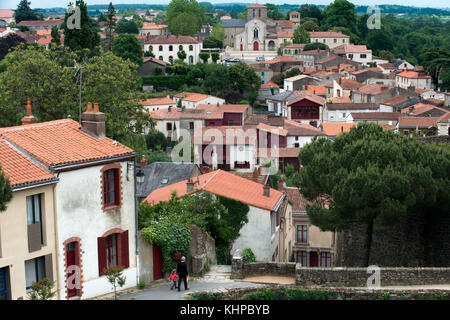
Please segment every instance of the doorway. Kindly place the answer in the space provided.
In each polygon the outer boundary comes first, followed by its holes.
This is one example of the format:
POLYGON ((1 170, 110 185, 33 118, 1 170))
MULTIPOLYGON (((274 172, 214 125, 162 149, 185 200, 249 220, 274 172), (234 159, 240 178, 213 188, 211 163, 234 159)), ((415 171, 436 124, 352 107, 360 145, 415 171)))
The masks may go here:
POLYGON ((259 51, 259 44, 256 40, 253 44, 253 50, 255 51, 259 51))
POLYGON ((79 243, 75 241, 67 244, 66 247, 66 262, 67 270, 66 268, 67 275, 66 280, 67 278, 67 292, 68 298, 70 298, 78 295, 78 288, 74 285, 78 281, 73 281, 73 277, 76 273, 76 270, 73 270, 73 267, 69 269, 69 267, 73 266, 77 266, 79 267, 78 263, 80 259, 79 258, 79 243), (68 285, 70 280, 70 286, 68 285))
POLYGON ((153 244, 153 273, 154 277, 153 281, 158 280, 163 278, 163 271, 162 273, 163 265, 161 249, 155 244, 153 244))
POLYGON ((9 292, 9 272, 8 267, 3 267, 5 268, 0 268, 0 300, 8 300, 11 298, 9 292))
POLYGON ((316 252, 312 251, 310 253, 310 262, 309 266, 312 267, 318 267, 318 256, 316 252))

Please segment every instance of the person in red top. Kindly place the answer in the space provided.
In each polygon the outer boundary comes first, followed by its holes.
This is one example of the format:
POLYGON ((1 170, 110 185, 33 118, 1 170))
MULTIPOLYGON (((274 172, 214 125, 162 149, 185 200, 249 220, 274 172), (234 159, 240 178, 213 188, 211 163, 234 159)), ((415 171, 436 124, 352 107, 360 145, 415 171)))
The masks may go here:
POLYGON ((177 285, 178 275, 177 276, 176 271, 177 270, 173 269, 170 276, 169 277, 172 282, 173 282, 171 288, 169 289, 173 290, 173 288, 177 289, 177 285))

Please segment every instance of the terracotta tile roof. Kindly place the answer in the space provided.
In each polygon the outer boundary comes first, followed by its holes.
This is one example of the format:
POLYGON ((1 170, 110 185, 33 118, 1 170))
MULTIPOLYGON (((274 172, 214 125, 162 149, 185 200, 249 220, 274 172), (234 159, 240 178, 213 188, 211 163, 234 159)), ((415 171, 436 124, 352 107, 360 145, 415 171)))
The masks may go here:
POLYGON ((325 98, 309 93, 311 92, 305 91, 303 91, 299 93, 299 96, 295 97, 290 100, 289 99, 288 106, 289 106, 298 102, 302 100, 306 99, 317 104, 322 105, 325 103, 325 98))
POLYGON ((283 190, 290 203, 292 204, 292 210, 295 212, 306 212, 306 206, 310 204, 311 204, 307 199, 303 197, 298 188, 294 187, 284 187, 283 190))
POLYGON ((68 119, 60 120, 6 128, 0 128, 0 136, 13 144, 47 166, 56 166, 68 164, 75 164, 89 161, 106 159, 119 156, 131 155, 133 150, 111 139, 107 138, 99 139, 81 130, 78 122, 68 119))
POLYGON ((282 136, 286 136, 288 133, 288 131, 284 129, 268 125, 264 123, 260 123, 257 127, 258 130, 275 134, 282 136))
POLYGON ((338 110, 350 110, 373 109, 379 109, 379 105, 375 103, 336 103, 331 104, 327 104, 327 108, 329 109, 338 110))
POLYGON ((206 115, 206 113, 204 110, 188 109, 185 108, 182 112, 178 111, 177 108, 172 108, 172 110, 164 109, 157 110, 155 111, 149 112, 150 116, 154 119, 160 120, 169 119, 204 119, 206 115))
POLYGON ((315 127, 312 126, 308 124, 305 124, 290 120, 286 119, 285 118, 284 125, 284 129, 288 130, 288 135, 303 136, 322 136, 326 134, 324 133, 315 127))
POLYGON ((326 93, 326 89, 325 86, 307 85, 306 87, 306 91, 308 91, 312 93, 313 94, 317 94, 317 95, 321 94, 325 94, 326 93))
POLYGON ((165 62, 156 58, 152 57, 144 57, 143 59, 144 63, 149 62, 149 61, 165 66, 169 64, 165 62))
POLYGON ((52 20, 40 20, 26 21, 22 21, 18 24, 16 25, 21 26, 27 26, 46 25, 61 25, 64 21, 65 20, 58 19, 54 19, 52 20))
MULTIPOLYGON (((240 201, 249 205, 267 210, 274 210, 279 202, 283 198, 283 193, 277 190, 271 188, 269 197, 263 195, 263 185, 259 183, 244 178, 222 170, 217 170, 198 176, 200 184, 197 184, 197 179, 195 178, 194 190, 202 190, 207 191, 213 194, 240 201)), ((166 201, 170 199, 172 191, 176 190, 178 198, 187 194, 187 179, 178 183, 174 184, 155 190, 144 200, 152 204, 156 204, 162 201, 166 201)))
POLYGON ((222 112, 226 112, 241 113, 245 112, 249 107, 249 105, 245 104, 224 104, 219 107, 219 108, 222 112))
POLYGON ((436 99, 432 98, 430 98, 426 100, 425 101, 437 106, 442 105, 445 103, 445 100, 436 99))
POLYGON ((260 88, 279 88, 279 86, 275 83, 272 81, 270 81, 266 84, 261 84, 260 88))
POLYGON ((435 106, 433 105, 421 103, 418 103, 418 104, 401 109, 401 113, 404 114, 408 114, 412 115, 417 116, 421 114, 431 110, 435 108, 435 106))
POLYGON ((152 98, 145 100, 141 100, 140 103, 145 106, 164 105, 176 105, 176 102, 169 98, 165 97, 160 97, 162 98, 152 98))
POLYGON ((277 33, 277 38, 292 38, 293 36, 293 32, 291 31, 280 31, 278 32, 277 33))
POLYGON ((359 88, 363 86, 360 82, 350 79, 341 78, 337 80, 337 82, 343 89, 350 90, 354 90, 359 88))
POLYGON ((37 42, 37 43, 42 45, 49 44, 51 41, 52 37, 41 37, 37 42))
POLYGON ((397 76, 401 77, 414 79, 425 78, 432 78, 428 75, 424 75, 426 74, 415 72, 417 71, 404 71, 402 72, 397 74, 397 76))
POLYGON ((329 136, 335 136, 343 132, 349 132, 352 127, 356 126, 356 123, 322 123, 320 126, 324 129, 325 133, 329 136))
POLYGON ((377 65, 379 66, 386 70, 391 70, 395 69, 395 67, 393 63, 385 63, 377 65))
POLYGON ((257 126, 258 124, 263 123, 274 126, 278 126, 282 127, 284 124, 284 118, 280 116, 270 116, 266 114, 249 114, 245 120, 245 124, 248 125, 253 125, 257 126))
POLYGON ((149 36, 147 39, 146 44, 197 44, 198 42, 195 38, 190 36, 172 35, 157 35, 155 36, 149 36))
POLYGON ((43 29, 42 30, 38 30, 35 32, 39 35, 46 36, 50 36, 51 34, 51 30, 43 29))
POLYGON ((289 44, 284 47, 285 48, 303 48, 307 45, 305 44, 289 44))
POLYGON ((13 188, 20 186, 38 182, 42 182, 54 179, 56 177, 28 158, 4 140, 0 138, 0 165, 2 170, 10 180, 10 183, 13 188))
POLYGON ((301 148, 280 148, 276 149, 272 148, 258 148, 257 153, 257 157, 260 158, 265 158, 269 157, 276 158, 276 157, 281 158, 298 158, 298 156, 301 150, 301 148))
MULTIPOLYGON (((282 27, 280 28, 287 29, 293 29, 293 22, 289 20, 274 20, 274 22, 278 25, 282 27)), ((293 32, 291 31, 290 30, 291 37, 293 36, 293 32)))
POLYGON ((139 29, 143 30, 147 30, 162 29, 167 28, 168 26, 163 24, 161 25, 151 22, 144 22, 142 28, 139 29))
POLYGON ((373 67, 369 68, 365 68, 351 73, 354 75, 361 74, 369 71, 378 72, 382 72, 382 70, 376 67, 373 67))
POLYGON ((342 53, 359 53, 364 52, 366 53, 373 52, 369 49, 367 49, 366 45, 358 45, 348 44, 344 44, 334 48, 332 51, 337 54, 342 53))
POLYGON ((350 36, 346 35, 341 32, 316 32, 312 31, 314 32, 310 32, 310 37, 313 38, 350 38, 350 36))
POLYGON ((357 90, 356 91, 366 94, 375 95, 379 94, 384 91, 389 89, 393 87, 391 87, 374 83, 373 84, 369 84, 361 87, 357 90))
POLYGON ((177 98, 182 98, 183 101, 187 101, 198 102, 205 99, 209 97, 215 97, 210 95, 205 94, 188 92, 182 92, 173 96, 177 98))
POLYGON ((266 6, 256 3, 252 5, 246 8, 266 8, 266 6))
POLYGON ((211 144, 226 145, 230 144, 235 145, 251 145, 255 144, 257 140, 256 131, 252 130, 246 131, 251 127, 245 126, 216 126, 212 127, 204 127, 201 131, 201 135, 198 135, 198 131, 194 132, 193 142, 197 145, 202 144, 211 144), (222 141, 216 140, 218 135, 222 136, 222 141), (240 134, 244 131, 244 135, 240 134))
POLYGON ((13 10, 9 9, 0 9, 0 18, 13 18, 14 12, 13 10))
POLYGON ((446 123, 450 122, 450 112, 449 112, 445 114, 440 117, 437 122, 439 123, 443 123, 446 122, 446 123))
POLYGON ((396 112, 366 112, 362 113, 351 113, 352 118, 356 120, 398 120, 401 115, 400 113, 396 112))
POLYGON ((399 128, 423 128, 436 127, 437 125, 437 121, 442 117, 411 117, 403 116, 399 118, 399 122, 398 124, 399 128))
POLYGON ((348 103, 352 103, 351 98, 347 96, 343 97, 335 97, 327 98, 327 102, 332 102, 329 104, 326 105, 328 106, 332 104, 348 103))
POLYGON ((408 101, 410 99, 406 96, 399 95, 401 96, 396 96, 383 102, 382 104, 391 106, 395 106, 404 102, 408 101))

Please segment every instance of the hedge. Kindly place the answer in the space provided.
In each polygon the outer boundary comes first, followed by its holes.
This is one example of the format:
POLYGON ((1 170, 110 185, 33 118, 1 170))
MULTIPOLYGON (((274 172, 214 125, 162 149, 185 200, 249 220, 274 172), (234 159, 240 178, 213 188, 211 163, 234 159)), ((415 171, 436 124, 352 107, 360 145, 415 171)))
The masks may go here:
POLYGON ((164 76, 160 75, 162 76, 147 76, 141 77, 143 85, 144 84, 149 85, 153 85, 154 88, 163 87, 165 87, 174 90, 179 90, 183 85, 187 83, 187 79, 186 75, 172 75, 164 76))

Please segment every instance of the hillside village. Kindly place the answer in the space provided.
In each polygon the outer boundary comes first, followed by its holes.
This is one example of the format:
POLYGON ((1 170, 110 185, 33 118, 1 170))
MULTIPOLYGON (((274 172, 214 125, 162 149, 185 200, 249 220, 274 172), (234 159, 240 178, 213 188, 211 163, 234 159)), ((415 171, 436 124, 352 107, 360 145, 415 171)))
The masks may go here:
MULTIPOLYGON (((53 299, 92 299, 112 293, 107 274, 116 267, 125 279, 119 290, 136 289, 165 279, 184 255, 191 273, 206 280, 212 267, 225 266, 235 276, 253 272, 249 263, 293 265, 297 276, 309 268, 366 267, 371 263, 383 267, 442 267, 441 284, 449 284, 448 187, 450 116, 449 48, 435 48, 412 62, 387 50, 372 48, 340 25, 324 29, 313 16, 302 16, 302 8, 275 17, 273 5, 251 4, 241 13, 207 9, 208 22, 198 19, 195 33, 180 29, 170 4, 167 9, 115 10, 113 6, 89 15, 85 1, 75 1, 82 10, 82 22, 91 33, 88 38, 67 27, 68 13, 38 12, 25 7, 0 10, 0 300, 27 300, 34 284, 46 279, 52 280, 53 299), (371 192, 366 189, 373 174, 359 172, 373 163, 383 163, 378 184, 371 192), (30 19, 17 19, 24 9, 31 10, 30 19), (339 223, 325 215, 339 215, 339 223), (376 233, 377 226, 386 229, 382 235, 376 233), (360 174, 363 180, 347 180, 360 174), (392 167, 391 180, 385 177, 392 167), (413 224, 414 235, 407 234, 413 224)), ((348 1, 336 0, 329 7, 348 1)))

